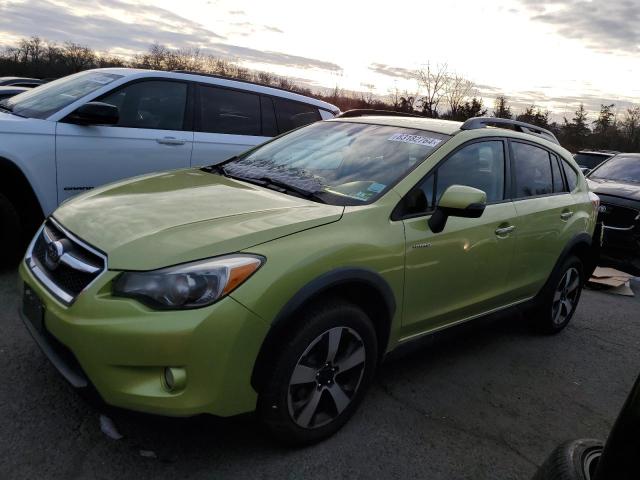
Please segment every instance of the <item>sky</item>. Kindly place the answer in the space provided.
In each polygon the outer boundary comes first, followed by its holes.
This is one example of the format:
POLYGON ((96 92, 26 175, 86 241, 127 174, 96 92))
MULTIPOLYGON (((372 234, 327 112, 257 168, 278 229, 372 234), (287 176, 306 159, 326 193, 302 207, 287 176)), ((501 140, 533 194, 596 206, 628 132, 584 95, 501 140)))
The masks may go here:
POLYGON ((634 0, 395 0, 391 2, 350 0, 297 1, 215 0, 0 0, 0 46, 14 43, 18 38, 35 35, 57 42, 73 41, 103 52, 129 56, 147 49, 154 41, 173 48, 194 48, 241 63, 245 66, 290 76, 308 86, 370 91, 383 97, 396 87, 414 93, 416 89, 413 73, 427 64, 446 64, 449 70, 471 79, 489 107, 496 95, 505 93, 517 110, 532 102, 559 117, 570 114, 582 101, 590 111, 598 110, 601 103, 616 103, 619 111, 640 101, 640 1, 634 0))

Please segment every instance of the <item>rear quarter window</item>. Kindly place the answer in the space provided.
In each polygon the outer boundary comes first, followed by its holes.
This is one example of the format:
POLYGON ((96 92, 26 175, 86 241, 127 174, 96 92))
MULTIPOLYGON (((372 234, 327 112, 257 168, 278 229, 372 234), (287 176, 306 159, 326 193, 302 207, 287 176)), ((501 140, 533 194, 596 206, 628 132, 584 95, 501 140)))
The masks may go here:
POLYGON ((275 109, 279 132, 283 133, 302 126, 321 120, 317 107, 299 102, 278 98, 274 98, 275 109))
POLYGON ((562 163, 565 174, 567 181, 569 191, 573 191, 577 187, 578 175, 572 167, 568 165, 568 163, 563 161, 562 163))

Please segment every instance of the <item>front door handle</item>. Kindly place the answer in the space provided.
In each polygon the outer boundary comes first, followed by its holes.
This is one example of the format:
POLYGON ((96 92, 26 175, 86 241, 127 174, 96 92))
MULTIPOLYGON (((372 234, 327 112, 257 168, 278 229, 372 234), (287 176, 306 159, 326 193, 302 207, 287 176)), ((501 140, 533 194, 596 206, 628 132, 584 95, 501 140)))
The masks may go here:
POLYGON ((515 226, 511 225, 507 226, 498 228, 494 231, 497 236, 505 236, 515 230, 515 226))
POLYGON ((575 213, 572 211, 568 211, 566 212, 562 212, 560 216, 562 220, 567 220, 575 213))
POLYGON ((186 141, 173 137, 164 137, 160 138, 155 139, 159 144, 168 145, 184 145, 186 141))

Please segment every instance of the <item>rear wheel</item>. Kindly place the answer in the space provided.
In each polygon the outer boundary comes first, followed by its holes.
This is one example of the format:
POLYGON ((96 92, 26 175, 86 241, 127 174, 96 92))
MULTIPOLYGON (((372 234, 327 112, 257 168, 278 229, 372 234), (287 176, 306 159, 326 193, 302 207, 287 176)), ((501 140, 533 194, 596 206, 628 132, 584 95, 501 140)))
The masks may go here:
POLYGON ((565 328, 575 313, 580 297, 584 281, 584 268, 580 259, 574 256, 569 256, 562 264, 560 268, 556 269, 542 291, 534 309, 535 323, 544 333, 556 333, 565 328))
POLYGON ((330 436, 342 427, 355 411, 372 379, 377 361, 376 335, 373 326, 364 312, 352 304, 338 300, 311 309, 301 316, 300 327, 283 347, 270 376, 267 380, 259 399, 258 411, 262 421, 275 436, 288 443, 299 444, 314 443, 330 436))
POLYGON ((16 209, 9 199, 0 193, 0 267, 10 266, 17 261, 21 253, 22 241, 22 228, 20 218, 16 209))
POLYGON ((540 468, 532 480, 591 480, 595 478, 596 467, 603 450, 603 443, 597 440, 584 439, 567 442, 557 447, 549 456, 540 468))

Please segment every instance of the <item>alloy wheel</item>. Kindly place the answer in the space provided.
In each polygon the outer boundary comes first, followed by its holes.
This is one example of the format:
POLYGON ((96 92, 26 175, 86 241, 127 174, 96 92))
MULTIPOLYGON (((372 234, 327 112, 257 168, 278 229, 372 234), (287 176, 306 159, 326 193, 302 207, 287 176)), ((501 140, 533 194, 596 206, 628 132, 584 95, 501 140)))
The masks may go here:
POLYGON ((554 293, 552 305, 552 316, 554 325, 559 326, 565 323, 575 309, 580 290, 580 275, 578 271, 575 267, 570 267, 565 273, 561 279, 554 293))
POLYGON ((355 397, 363 377, 366 361, 366 351, 361 336, 349 327, 336 327, 323 332, 312 341, 298 360, 290 378, 288 389, 288 403, 289 413, 294 422, 300 427, 310 429, 321 427, 331 422, 345 410, 355 397))

